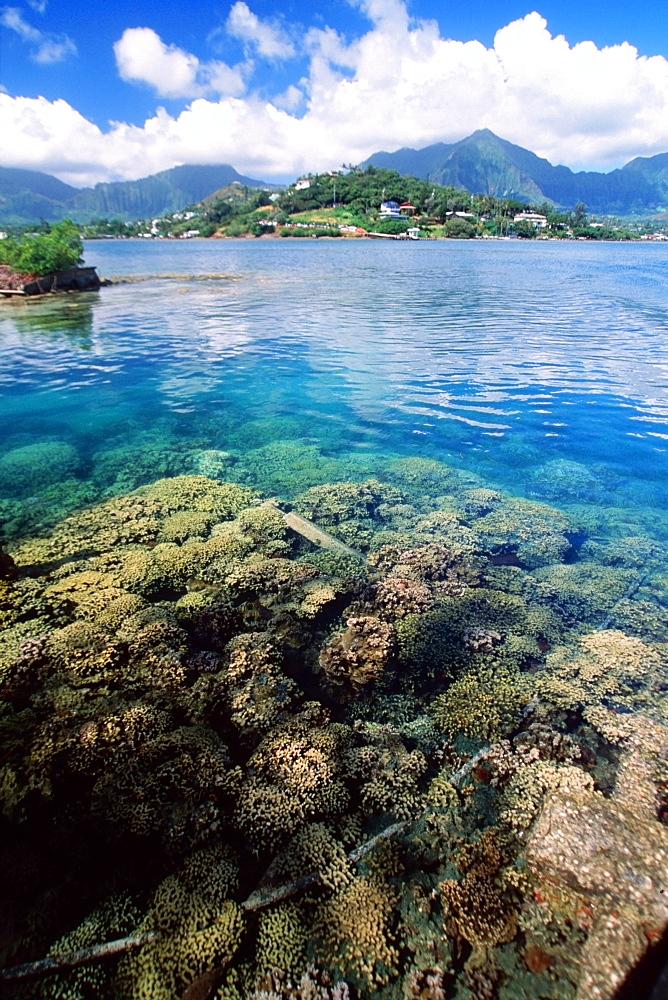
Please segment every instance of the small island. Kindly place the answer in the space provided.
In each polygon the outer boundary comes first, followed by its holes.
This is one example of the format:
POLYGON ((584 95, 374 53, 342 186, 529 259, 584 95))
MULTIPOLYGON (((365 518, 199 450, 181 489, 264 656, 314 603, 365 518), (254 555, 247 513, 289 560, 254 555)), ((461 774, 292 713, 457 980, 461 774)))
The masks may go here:
POLYGON ((48 292, 98 290, 102 283, 94 267, 81 267, 83 247, 78 227, 69 218, 48 227, 44 232, 25 234, 18 238, 7 237, 0 242, 0 297, 41 295, 48 292))

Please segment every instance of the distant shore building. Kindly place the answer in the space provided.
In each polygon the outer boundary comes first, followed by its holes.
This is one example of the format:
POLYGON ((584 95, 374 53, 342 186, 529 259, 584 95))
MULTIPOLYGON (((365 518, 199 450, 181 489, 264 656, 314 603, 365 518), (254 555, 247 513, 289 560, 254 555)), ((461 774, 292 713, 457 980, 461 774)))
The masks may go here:
POLYGON ((548 224, 546 216, 537 213, 527 212, 521 212, 514 216, 514 222, 518 222, 523 221, 531 223, 535 229, 540 230, 546 228, 548 224))
POLYGON ((397 219, 405 221, 407 217, 403 215, 399 203, 391 200, 382 202, 380 208, 380 219, 397 219))

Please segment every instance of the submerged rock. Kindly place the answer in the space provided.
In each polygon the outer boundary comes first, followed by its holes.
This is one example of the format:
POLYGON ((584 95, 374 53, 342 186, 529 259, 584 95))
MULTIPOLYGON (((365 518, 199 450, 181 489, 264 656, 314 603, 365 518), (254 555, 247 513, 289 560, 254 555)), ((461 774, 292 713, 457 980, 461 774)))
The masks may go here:
MULTIPOLYGON (((527 862, 538 880, 550 882, 561 890, 579 895, 591 913, 591 929, 581 956, 582 973, 577 992, 577 1000, 612 1000, 629 973, 650 947, 659 941, 668 926, 668 830, 656 818, 655 791, 646 747, 629 749, 620 765, 615 792, 609 800, 594 790, 580 789, 572 792, 564 785, 548 798, 531 834, 526 853, 527 862)), ((668 745, 668 730, 664 730, 666 749, 668 745)))

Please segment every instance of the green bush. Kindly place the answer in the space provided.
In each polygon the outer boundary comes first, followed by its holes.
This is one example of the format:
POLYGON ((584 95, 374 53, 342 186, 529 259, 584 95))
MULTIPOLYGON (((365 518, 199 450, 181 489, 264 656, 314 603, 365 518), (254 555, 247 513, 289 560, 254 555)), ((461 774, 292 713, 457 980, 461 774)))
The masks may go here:
POLYGON ((10 238, 0 241, 0 263, 8 266, 20 274, 42 276, 66 270, 82 262, 83 247, 78 228, 71 220, 66 219, 49 227, 48 231, 36 234, 25 234, 17 239, 10 238))
POLYGON ((394 235, 400 235, 406 233, 412 224, 411 222, 393 218, 380 220, 375 227, 375 231, 383 234, 394 235))
POLYGON ((457 218, 450 219, 445 223, 444 230, 444 236, 451 238, 474 238, 476 234, 475 227, 465 219, 457 218))

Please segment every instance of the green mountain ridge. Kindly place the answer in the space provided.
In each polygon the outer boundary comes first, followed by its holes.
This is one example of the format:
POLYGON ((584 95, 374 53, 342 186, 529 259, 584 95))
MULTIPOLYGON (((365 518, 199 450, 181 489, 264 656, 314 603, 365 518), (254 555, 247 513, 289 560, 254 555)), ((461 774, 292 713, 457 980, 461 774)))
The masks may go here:
POLYGON ((658 212, 668 205, 668 152, 647 158, 639 157, 619 169, 606 173, 581 171, 577 173, 562 165, 555 166, 528 150, 502 139, 487 129, 482 129, 453 144, 437 143, 421 149, 404 148, 391 153, 383 151, 374 154, 362 164, 389 168, 438 183, 468 190, 473 194, 482 194, 534 203, 546 202, 554 206, 570 209, 582 201, 592 213, 626 215, 658 212))
MULTIPOLYGON (((555 166, 531 151, 502 139, 484 128, 456 143, 437 143, 419 150, 408 148, 374 154, 361 164, 387 168, 446 186, 500 198, 514 198, 526 203, 544 203, 569 210, 582 201, 591 213, 617 215, 654 214, 668 209, 668 153, 635 158, 623 167, 607 173, 573 171, 562 165, 555 166)), ((81 224, 95 218, 116 218, 126 222, 163 216, 201 202, 235 182, 247 187, 273 189, 279 186, 241 175, 231 165, 181 165, 138 180, 97 184, 94 188, 77 189, 46 173, 0 166, 0 225, 32 225, 42 220, 53 222, 68 216, 81 224)))
POLYGON ((234 182, 250 187, 269 188, 274 186, 240 174, 229 164, 208 166, 181 165, 135 181, 100 183, 93 188, 77 189, 48 174, 37 171, 0 167, 0 225, 31 225, 43 220, 50 222, 69 217, 78 222, 87 222, 96 217, 118 218, 124 221, 157 217, 182 210, 186 206, 199 202, 213 192, 234 182))

